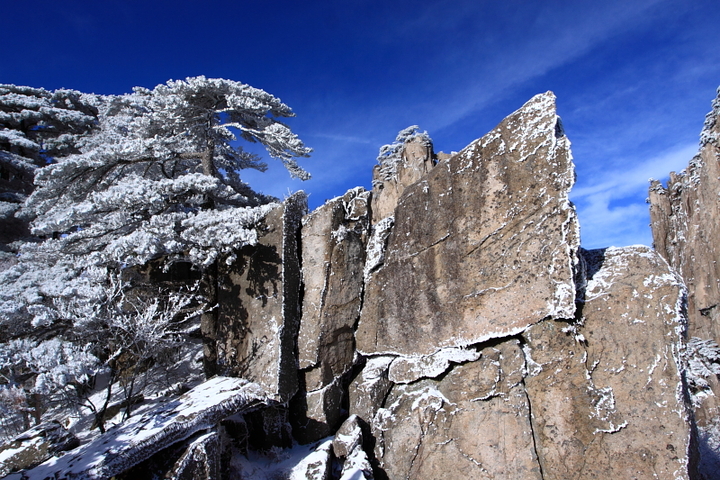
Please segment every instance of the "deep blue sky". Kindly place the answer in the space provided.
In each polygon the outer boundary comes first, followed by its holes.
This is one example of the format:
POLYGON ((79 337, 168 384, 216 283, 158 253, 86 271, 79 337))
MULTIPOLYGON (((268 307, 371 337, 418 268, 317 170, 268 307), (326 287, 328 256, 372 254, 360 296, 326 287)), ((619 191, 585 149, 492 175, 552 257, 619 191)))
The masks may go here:
POLYGON ((151 88, 170 79, 201 75, 238 80, 269 91, 291 106, 298 115, 288 123, 316 152, 302 164, 314 175, 309 182, 290 181, 281 166, 244 177, 256 188, 281 197, 290 190, 306 189, 314 207, 356 185, 370 186, 371 172, 380 146, 393 140, 398 130, 417 123, 433 137, 436 151, 456 151, 482 135, 535 94, 552 89, 558 97, 558 111, 573 145, 578 181, 571 196, 579 210, 583 245, 587 248, 651 242, 646 200, 647 178, 665 178, 671 170, 682 170, 697 150, 698 135, 720 79, 720 6, 716 0, 499 1, 266 1, 38 0, 31 2, 0 0, 0 82, 108 94, 126 93, 137 85, 151 88))

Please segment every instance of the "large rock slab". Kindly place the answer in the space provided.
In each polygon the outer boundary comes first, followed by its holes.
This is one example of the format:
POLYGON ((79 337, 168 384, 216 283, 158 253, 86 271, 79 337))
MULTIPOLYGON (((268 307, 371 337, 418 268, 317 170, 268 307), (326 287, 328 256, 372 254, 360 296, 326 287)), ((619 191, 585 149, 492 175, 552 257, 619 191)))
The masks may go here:
POLYGON ((307 211, 307 197, 301 192, 292 196, 266 216, 258 228, 259 241, 256 245, 242 248, 233 264, 220 266, 219 280, 217 290, 217 321, 214 336, 216 342, 218 374, 241 377, 261 385, 266 392, 280 401, 288 401, 297 390, 297 337, 300 320, 299 310, 301 282, 300 259, 298 248, 298 234, 302 217, 307 211))
POLYGON ((347 371, 353 363, 354 346, 353 329, 359 317, 362 299, 363 279, 363 270, 365 262, 365 246, 368 234, 370 193, 360 188, 356 188, 339 197, 328 202, 304 218, 302 229, 302 247, 304 295, 302 309, 302 316, 298 340, 300 369, 320 368, 320 373, 307 386, 313 389, 322 388, 347 371))
POLYGON ((342 420, 342 408, 346 387, 343 377, 353 366, 355 350, 354 327, 358 320, 362 303, 363 279, 366 246, 369 228, 369 212, 370 193, 359 187, 328 202, 304 218, 301 231, 302 271, 304 290, 301 322, 298 337, 299 365, 302 377, 300 394, 292 402, 295 436, 302 443, 311 442, 332 434, 342 420))
POLYGON ((496 345, 483 348, 480 360, 456 366, 440 380, 421 380, 413 384, 395 386, 386 401, 386 406, 377 413, 373 422, 374 431, 377 438, 376 456, 389 478, 437 479, 445 478, 510 479, 543 479, 535 453, 529 405, 522 382, 525 363, 519 342, 514 338, 496 345))
POLYGON ((53 458, 33 469, 22 473, 24 479, 39 480, 62 478, 85 479, 107 479, 119 474, 140 463, 165 448, 189 438, 198 432, 209 429, 225 418, 256 409, 272 402, 258 385, 239 378, 215 377, 173 400, 146 411, 109 430, 95 440, 72 451, 59 458, 53 458))
POLYGON ((682 314, 683 285, 660 256, 646 246, 586 252, 590 277, 586 287, 582 316, 577 323, 545 321, 530 328, 524 334, 530 370, 525 382, 532 410, 533 427, 538 455, 545 479, 622 478, 654 478, 667 479, 692 478, 695 460, 691 440, 691 416, 686 399, 687 392, 681 356, 684 346, 685 320, 682 314))
POLYGON ((489 133, 449 159, 441 162, 418 181, 405 189, 395 210, 395 225, 389 236, 383 264, 374 273, 366 286, 364 306, 356 335, 358 348, 364 354, 389 353, 407 355, 429 355, 442 348, 463 346, 519 332, 544 318, 573 318, 575 309, 574 269, 579 239, 575 210, 568 200, 568 192, 575 180, 569 145, 556 114, 554 95, 549 92, 533 98, 489 133))

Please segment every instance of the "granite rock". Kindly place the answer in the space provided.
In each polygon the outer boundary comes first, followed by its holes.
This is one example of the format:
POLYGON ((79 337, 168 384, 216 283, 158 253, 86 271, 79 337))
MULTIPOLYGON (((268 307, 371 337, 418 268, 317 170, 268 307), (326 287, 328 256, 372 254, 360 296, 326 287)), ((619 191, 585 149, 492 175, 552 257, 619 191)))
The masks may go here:
POLYGON ((389 236, 384 260, 365 287, 365 299, 356 337, 359 351, 364 354, 430 355, 443 348, 463 346, 518 333, 544 318, 573 318, 575 310, 574 278, 579 240, 576 213, 567 195, 575 179, 569 146, 555 110, 555 96, 549 92, 533 98, 489 133, 449 159, 440 163, 403 191, 394 214, 394 226, 389 236))

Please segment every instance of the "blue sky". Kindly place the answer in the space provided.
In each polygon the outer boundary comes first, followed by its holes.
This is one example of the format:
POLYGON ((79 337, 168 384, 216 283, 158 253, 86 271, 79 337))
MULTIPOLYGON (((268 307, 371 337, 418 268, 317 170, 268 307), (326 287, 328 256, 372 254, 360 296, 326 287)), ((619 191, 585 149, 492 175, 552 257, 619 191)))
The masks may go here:
POLYGON ((224 1, 80 0, 19 2, 0 0, 0 43, 4 49, 0 65, 0 82, 108 94, 126 93, 135 85, 153 87, 168 80, 200 75, 238 80, 269 91, 291 106, 298 115, 288 123, 315 152, 301 164, 314 175, 309 182, 292 181, 278 164, 265 173, 248 173, 243 177, 258 189, 281 197, 289 191, 305 189, 312 208, 356 185, 369 186, 379 146, 392 141, 399 130, 416 123, 433 137, 436 151, 456 151, 481 136, 534 95, 551 89, 558 96, 558 110, 573 146, 578 181, 571 195, 580 215, 582 242, 588 248, 651 242, 646 196, 649 177, 664 179, 671 170, 681 171, 697 150, 699 132, 720 81, 720 13, 717 1, 637 0, 614 1, 373 1, 224 1))

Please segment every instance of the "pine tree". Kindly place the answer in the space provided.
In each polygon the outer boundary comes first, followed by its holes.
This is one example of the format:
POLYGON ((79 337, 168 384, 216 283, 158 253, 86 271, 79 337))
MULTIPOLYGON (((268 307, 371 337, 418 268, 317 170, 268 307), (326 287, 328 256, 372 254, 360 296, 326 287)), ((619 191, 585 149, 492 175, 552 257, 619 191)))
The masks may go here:
MULTIPOLYGON (((6 343, 32 335, 56 337, 84 349, 89 339, 94 346, 91 352, 131 395, 139 390, 135 381, 147 366, 157 364, 169 345, 174 345, 183 323, 213 309, 213 287, 201 292, 187 284, 174 292, 137 273, 150 264, 167 269, 178 263, 191 264, 203 281, 197 285, 214 286, 218 261, 233 262, 236 249, 257 242, 256 224, 274 207, 277 200, 253 191, 240 177, 244 168, 266 169, 258 157, 245 151, 237 140, 261 143, 272 157, 282 162, 292 176, 305 180, 310 177, 297 163, 296 158, 308 156, 311 150, 280 120, 294 115, 277 97, 239 82, 197 77, 163 84, 151 89, 135 88, 133 93, 118 96, 80 95, 79 100, 93 111, 96 126, 89 134, 73 136, 69 153, 40 159, 48 164, 35 172, 35 189, 25 203, 22 214, 32 220, 32 233, 43 240, 22 246, 18 264, 0 273, 0 341, 6 343)), ((103 405, 90 405, 102 426, 110 390, 103 405)))
POLYGON ((7 245, 28 235, 27 223, 15 218, 15 214, 33 189, 33 179, 35 171, 60 157, 77 152, 77 143, 80 137, 88 133, 96 124, 96 109, 84 100, 80 92, 64 89, 53 91, 37 88, 0 84, 0 250, 7 251, 13 249, 7 245))

